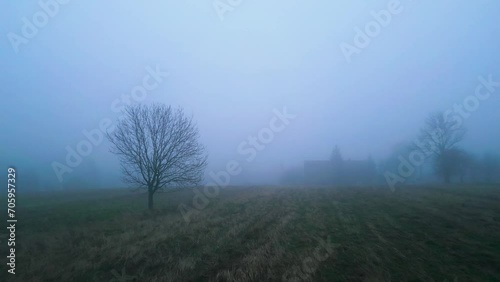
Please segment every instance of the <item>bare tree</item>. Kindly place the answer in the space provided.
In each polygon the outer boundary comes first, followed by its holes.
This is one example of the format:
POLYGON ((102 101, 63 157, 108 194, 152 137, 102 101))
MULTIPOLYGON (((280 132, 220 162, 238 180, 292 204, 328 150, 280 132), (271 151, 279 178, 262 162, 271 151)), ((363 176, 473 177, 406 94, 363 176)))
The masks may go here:
POLYGON ((443 176, 445 182, 450 183, 452 176, 456 175, 460 177, 460 181, 462 184, 467 173, 469 162, 469 156, 465 151, 455 148, 445 150, 440 156, 436 157, 435 164, 435 168, 439 175, 443 176))
POLYGON ((334 148, 331 153, 330 157, 330 161, 333 163, 341 163, 343 160, 342 155, 341 155, 339 147, 336 145, 335 144, 334 148))
POLYGON ((197 185, 202 179, 207 162, 207 157, 204 146, 199 143, 199 135, 197 127, 191 118, 186 117, 182 109, 175 110, 169 106, 154 104, 149 106, 143 105, 128 106, 125 110, 124 118, 119 121, 114 131, 106 135, 112 144, 111 152, 119 156, 124 177, 124 181, 148 190, 148 208, 153 210, 153 195, 160 190, 184 187, 190 185, 197 185))
POLYGON ((418 148, 425 154, 428 155, 433 156, 436 167, 436 171, 441 175, 446 183, 450 183, 451 173, 454 169, 452 160, 458 157, 457 145, 464 139, 466 131, 462 126, 455 121, 448 118, 443 113, 439 112, 430 115, 427 119, 424 126, 420 132, 418 148))

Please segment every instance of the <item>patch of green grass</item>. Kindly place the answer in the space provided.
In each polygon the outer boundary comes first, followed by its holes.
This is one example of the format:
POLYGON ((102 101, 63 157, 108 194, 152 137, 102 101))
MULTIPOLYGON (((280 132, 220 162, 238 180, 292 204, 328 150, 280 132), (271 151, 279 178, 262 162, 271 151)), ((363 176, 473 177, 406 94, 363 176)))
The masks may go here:
MULTIPOLYGON (((489 186, 425 187, 408 187, 392 192, 385 188, 322 187, 292 188, 263 187, 224 189, 206 208, 191 216, 190 225, 185 222, 177 208, 180 203, 190 205, 194 194, 190 191, 159 194, 155 197, 156 212, 146 212, 146 195, 117 190, 102 190, 19 195, 17 239, 17 276, 7 276, 5 264, 0 267, 0 281, 110 281, 123 272, 137 281, 282 281, 283 277, 299 277, 303 281, 499 281, 500 275, 500 187, 489 186), (330 241, 335 252, 328 254, 322 249, 320 241, 330 241), (318 250, 327 256, 318 261, 314 255, 318 250)), ((7 251, 6 245, 3 241, 0 250, 4 255, 7 251)))

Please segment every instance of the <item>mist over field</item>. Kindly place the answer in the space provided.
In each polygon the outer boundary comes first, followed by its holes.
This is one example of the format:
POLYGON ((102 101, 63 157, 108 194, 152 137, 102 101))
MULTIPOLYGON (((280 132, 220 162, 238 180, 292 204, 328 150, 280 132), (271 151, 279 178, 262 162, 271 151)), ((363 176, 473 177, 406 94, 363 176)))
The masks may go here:
MULTIPOLYGON (((474 93, 482 77, 500 81, 499 28, 496 16, 499 6, 495 1, 467 2, 443 1, 436 3, 401 1, 389 22, 363 49, 355 46, 356 27, 362 30, 374 19, 373 13, 388 9, 389 1, 299 2, 275 1, 271 3, 243 1, 232 9, 207 1, 138 3, 134 1, 87 3, 69 1, 59 5, 54 16, 29 39, 22 32, 31 35, 23 19, 33 23, 36 13, 44 10, 37 2, 3 2, 0 33, 5 35, 2 41, 1 63, 2 101, 4 106, 0 120, 3 131, 0 145, 2 167, 17 166, 26 177, 36 175, 41 189, 63 188, 52 165, 56 162, 69 167, 72 171, 61 175, 62 182, 74 180, 88 187, 122 186, 117 158, 111 154, 107 140, 92 145, 91 152, 73 167, 66 161, 68 151, 75 150, 81 140, 89 140, 84 133, 98 128, 104 118, 115 122, 124 104, 159 102, 184 108, 198 123, 201 140, 209 152, 207 172, 224 170, 227 162, 234 160, 241 164, 242 173, 231 180, 238 184, 267 184, 279 182, 279 175, 288 168, 302 165, 304 160, 327 160, 334 145, 338 145, 345 158, 364 159, 371 155, 377 164, 388 158, 399 144, 413 142, 428 113, 452 109, 474 93), (250 160, 252 153, 239 153, 238 147, 268 125, 276 110, 289 112, 295 118, 250 160), (158 78, 159 83, 145 94, 135 93, 140 99, 133 99, 132 91, 149 73, 148 68, 169 74, 158 78), (344 43, 360 51, 343 50, 344 43)), ((486 152, 499 153, 499 88, 463 119, 468 131, 462 147, 480 156, 486 152)), ((240 150, 256 148, 249 144, 240 150)))
POLYGON ((468 1, 416 1, 412 0, 336 1, 245 0, 117 1, 38 0, 0 2, 0 164, 1 202, 8 205, 7 227, 0 236, 0 256, 8 255, 0 274, 17 281, 499 281, 500 188, 500 2, 492 0, 468 1))

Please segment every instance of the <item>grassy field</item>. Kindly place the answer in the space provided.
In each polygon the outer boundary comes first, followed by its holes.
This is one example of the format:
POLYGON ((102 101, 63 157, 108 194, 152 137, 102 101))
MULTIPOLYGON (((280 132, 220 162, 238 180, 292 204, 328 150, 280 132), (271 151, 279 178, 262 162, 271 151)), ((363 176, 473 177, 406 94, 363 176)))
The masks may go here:
POLYGON ((156 212, 146 212, 146 195, 118 190, 44 193, 24 195, 18 193, 17 202, 18 223, 16 232, 17 250, 16 275, 6 275, 6 261, 7 245, 4 236, 0 248, 4 262, 0 268, 0 281, 500 281, 500 187, 487 186, 437 187, 409 187, 392 192, 386 188, 298 188, 270 187, 226 188, 204 209, 190 217, 190 224, 186 223, 178 209, 180 203, 191 204, 194 193, 190 191, 158 194, 155 199, 156 212))

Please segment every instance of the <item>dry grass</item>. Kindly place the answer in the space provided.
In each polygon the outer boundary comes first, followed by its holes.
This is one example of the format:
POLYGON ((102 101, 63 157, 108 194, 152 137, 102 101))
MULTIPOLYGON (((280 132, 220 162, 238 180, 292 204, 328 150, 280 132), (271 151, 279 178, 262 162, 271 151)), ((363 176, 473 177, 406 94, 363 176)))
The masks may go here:
MULTIPOLYGON (((6 276, 9 281, 290 281, 489 281, 500 280, 500 187, 411 187, 391 193, 387 188, 283 188, 255 187, 251 188, 227 188, 202 211, 192 216, 190 224, 186 224, 177 208, 179 203, 190 204, 193 195, 190 191, 156 195, 156 212, 150 213, 144 210, 146 200, 144 196, 121 191, 96 191, 28 196, 19 196, 17 239, 18 243, 16 276, 6 276), (331 249, 323 247, 326 241, 331 249)), ((0 280, 4 281, 6 270, 3 263, 0 280)), ((3 242, 0 250, 5 254, 7 245, 3 242)))

